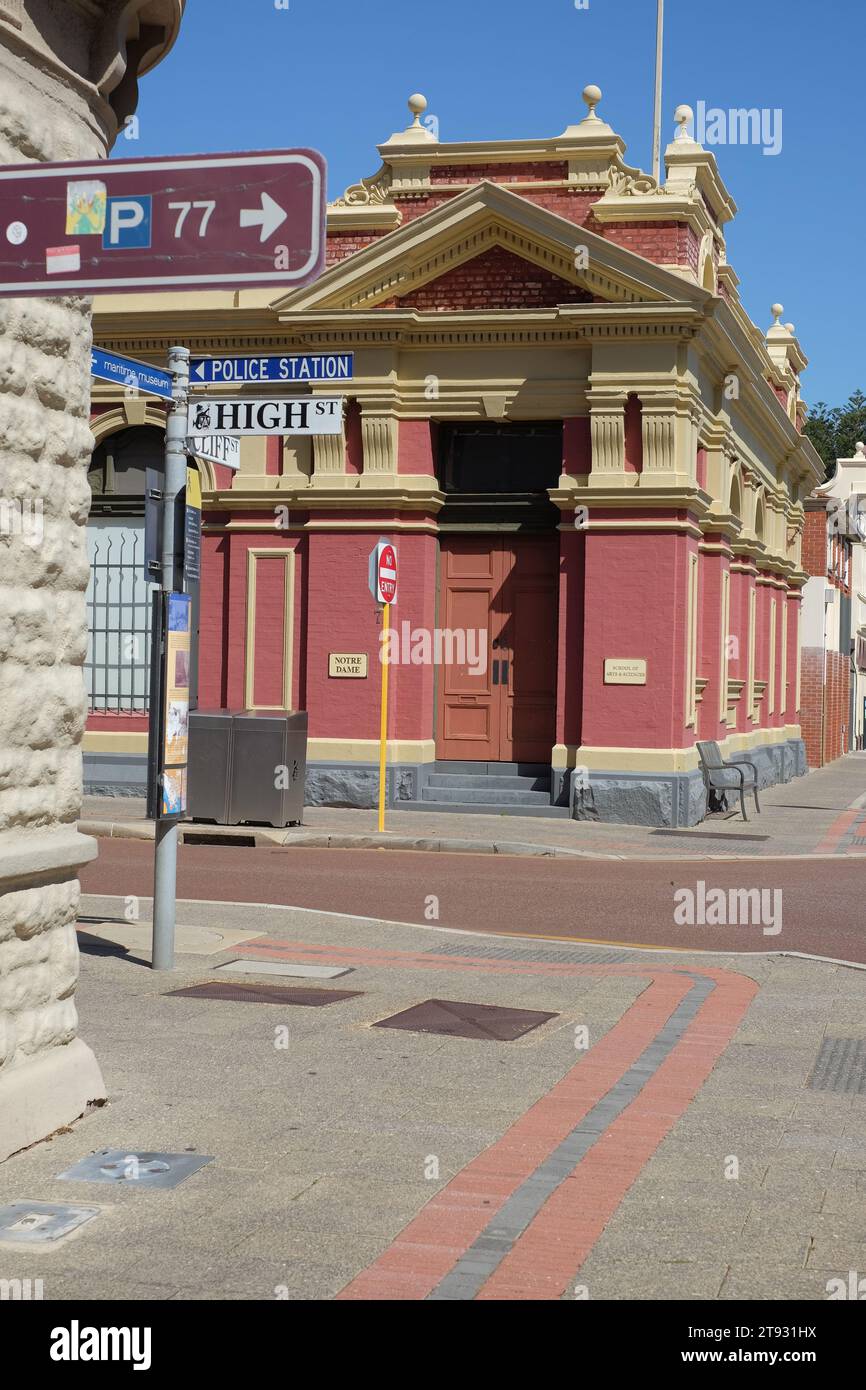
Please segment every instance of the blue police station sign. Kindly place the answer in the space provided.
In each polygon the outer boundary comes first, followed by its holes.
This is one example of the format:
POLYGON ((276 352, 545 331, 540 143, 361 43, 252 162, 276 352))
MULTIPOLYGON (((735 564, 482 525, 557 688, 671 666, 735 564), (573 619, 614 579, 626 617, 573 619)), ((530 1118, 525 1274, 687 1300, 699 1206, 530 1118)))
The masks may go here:
POLYGON ((158 396, 168 400, 172 399, 173 378, 170 373, 140 362, 107 352, 99 348, 94 347, 91 352, 91 375, 144 393, 158 396))
POLYGON ((192 359, 190 373, 192 384, 230 384, 319 382, 349 380, 353 375, 353 353, 296 355, 280 357, 248 357, 192 359))

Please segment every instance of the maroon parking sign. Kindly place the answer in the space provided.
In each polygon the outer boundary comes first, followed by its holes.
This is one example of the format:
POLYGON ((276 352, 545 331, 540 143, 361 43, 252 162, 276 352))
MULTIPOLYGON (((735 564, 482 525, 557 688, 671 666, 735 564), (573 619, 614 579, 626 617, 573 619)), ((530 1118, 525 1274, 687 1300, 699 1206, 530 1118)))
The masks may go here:
POLYGON ((269 286, 300 286, 315 280, 324 267, 326 170, 324 158, 316 151, 302 150, 107 161, 85 164, 37 164, 0 168, 0 295, 22 295, 269 286))

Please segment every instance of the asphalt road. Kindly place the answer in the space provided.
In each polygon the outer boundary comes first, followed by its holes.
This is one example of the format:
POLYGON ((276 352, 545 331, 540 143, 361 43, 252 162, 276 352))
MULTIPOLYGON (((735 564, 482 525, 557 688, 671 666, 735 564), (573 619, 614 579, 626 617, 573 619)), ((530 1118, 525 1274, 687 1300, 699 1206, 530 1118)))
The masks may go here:
MULTIPOLYGON (((746 951, 793 950, 866 964, 866 857, 792 860, 619 862, 397 851, 180 846, 178 860, 179 898, 292 905, 399 922, 435 923, 441 927, 527 936, 692 949, 746 951), (764 890, 761 902, 734 904, 741 924, 715 925, 710 897, 701 923, 699 880, 707 891, 722 889, 730 918, 730 889, 764 890), (686 888, 695 896, 691 918, 681 922, 691 904, 680 893, 686 888)), ((145 840, 101 839, 99 858, 82 871, 81 880, 84 892, 151 897, 153 881, 153 844, 145 840)))

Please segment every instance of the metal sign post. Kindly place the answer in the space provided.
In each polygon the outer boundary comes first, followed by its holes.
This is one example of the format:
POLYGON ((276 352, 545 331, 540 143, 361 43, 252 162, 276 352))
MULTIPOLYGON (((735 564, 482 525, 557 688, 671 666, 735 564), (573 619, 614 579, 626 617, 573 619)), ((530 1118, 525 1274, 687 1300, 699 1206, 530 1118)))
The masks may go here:
POLYGON ((378 826, 379 833, 384 833, 387 779, 387 742, 388 722, 390 606, 396 600, 398 567, 395 547, 388 540, 381 540, 370 554, 368 583, 373 597, 383 608, 381 660, 381 697, 378 826))
MULTIPOLYGON (((186 487, 187 475, 186 446, 190 351, 183 347, 172 347, 169 353, 169 365, 174 379, 172 404, 167 417, 165 448, 165 473, 163 507, 162 570, 162 596, 178 593, 181 586, 177 555, 180 538, 176 533, 179 497, 186 487)), ((155 804, 155 833, 152 962, 153 970, 170 970, 174 966, 178 821, 176 816, 165 814, 167 802, 163 772, 156 787, 150 790, 155 804)), ((154 742, 161 722, 159 709, 150 708, 151 738, 154 742)), ((172 673, 163 671, 163 680, 172 680, 172 673)), ((163 603, 167 606, 169 600, 163 596, 163 603)), ((166 660, 161 652, 159 660, 166 660)))

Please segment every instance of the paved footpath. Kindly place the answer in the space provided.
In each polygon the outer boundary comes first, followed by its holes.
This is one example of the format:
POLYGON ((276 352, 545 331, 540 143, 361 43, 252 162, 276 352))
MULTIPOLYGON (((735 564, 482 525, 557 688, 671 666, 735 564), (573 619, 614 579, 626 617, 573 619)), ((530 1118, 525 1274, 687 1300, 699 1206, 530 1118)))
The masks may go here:
MULTIPOLYGON (((769 788, 760 793, 762 812, 758 816, 749 797, 749 823, 743 823, 738 811, 726 816, 712 816, 697 827, 677 831, 556 818, 388 811, 385 836, 378 836, 376 811, 306 807, 303 828, 278 831, 262 828, 253 832, 261 843, 344 846, 360 841, 399 848, 438 849, 515 853, 543 852, 599 858, 738 858, 804 855, 861 855, 866 853, 866 753, 856 753, 785 785, 769 788)), ((153 838, 153 824, 146 821, 144 800, 129 798, 85 797, 80 829, 99 836, 153 838)), ((202 834, 214 828, 188 826, 188 832, 202 834)), ((226 834, 243 834, 243 829, 229 828, 226 834)))
POLYGON ((826 1299, 828 1281, 866 1270, 866 971, 806 960, 614 951, 383 924, 288 908, 181 903, 179 970, 167 977, 146 969, 148 927, 124 923, 121 901, 90 897, 82 902, 81 1030, 102 1061, 111 1100, 64 1133, 0 1165, 0 1201, 70 1200, 100 1207, 100 1215, 77 1236, 33 1260, 0 1245, 0 1277, 42 1277, 47 1298, 206 1299, 826 1299), (261 969, 291 962, 343 965, 353 973, 311 988, 353 991, 352 996, 318 1008, 170 996, 166 991, 205 980, 251 977, 212 970, 241 956, 261 969), (214 1160, 171 1192, 57 1181, 57 1174, 86 1153, 100 1149, 196 1151, 214 1160), (542 1011, 549 1018, 511 1043, 373 1026, 427 999, 542 1011), (815 1064, 829 1039, 838 1039, 837 1066, 815 1064), (238 932, 229 951, 220 931, 238 932))

